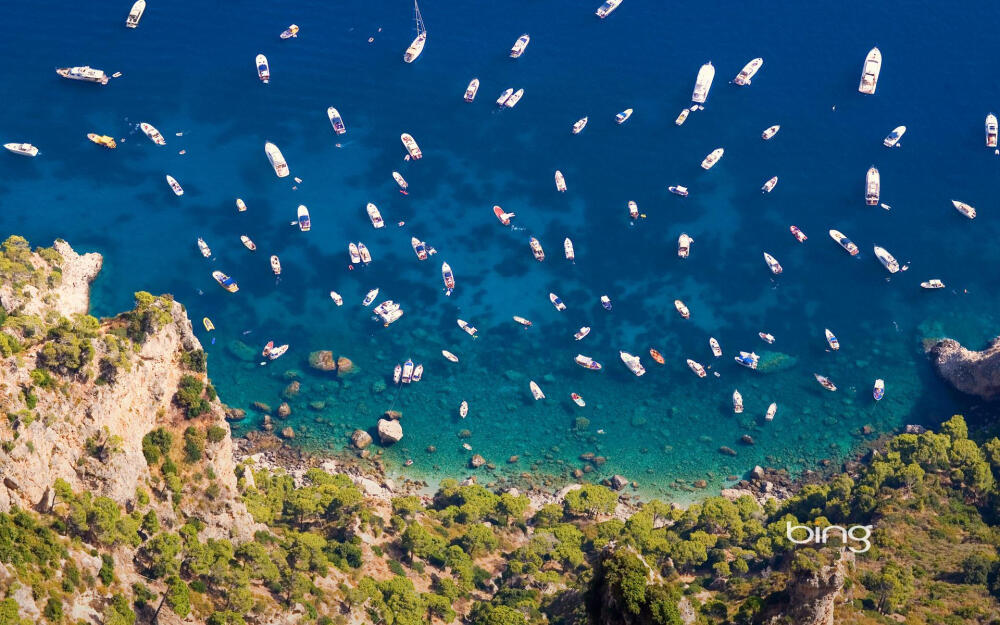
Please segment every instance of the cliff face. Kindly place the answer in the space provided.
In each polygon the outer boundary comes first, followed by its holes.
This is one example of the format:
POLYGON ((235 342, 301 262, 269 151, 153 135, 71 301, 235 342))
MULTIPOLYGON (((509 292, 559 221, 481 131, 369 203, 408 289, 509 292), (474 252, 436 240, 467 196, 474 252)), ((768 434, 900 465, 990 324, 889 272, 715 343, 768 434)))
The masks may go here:
POLYGON ((835 606, 844 586, 849 565, 854 561, 854 555, 845 549, 841 549, 839 556, 835 561, 820 566, 815 570, 805 573, 792 573, 787 587, 788 603, 781 608, 779 615, 774 615, 764 621, 772 625, 782 625, 787 622, 797 625, 835 625, 835 606))
POLYGON ((933 346, 930 351, 939 374, 955 388, 961 392, 977 396, 983 399, 992 400, 1000 399, 1000 337, 993 340, 983 351, 972 351, 965 348, 955 340, 949 339, 942 340, 933 346))

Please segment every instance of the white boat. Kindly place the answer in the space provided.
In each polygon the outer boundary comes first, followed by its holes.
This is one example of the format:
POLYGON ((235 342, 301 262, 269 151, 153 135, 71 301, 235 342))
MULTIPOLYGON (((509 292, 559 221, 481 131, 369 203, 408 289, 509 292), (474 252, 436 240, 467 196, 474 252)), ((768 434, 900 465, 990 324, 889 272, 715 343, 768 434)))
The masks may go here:
POLYGON ((508 108, 513 108, 520 100, 524 94, 524 88, 520 88, 513 93, 510 97, 505 100, 504 106, 508 108))
POLYGON ((400 138, 410 157, 414 160, 418 160, 422 158, 422 152, 414 139, 409 133, 403 133, 400 138))
POLYGON ((732 397, 733 403, 733 409, 734 413, 739 414, 743 413, 743 399, 741 395, 738 390, 734 390, 732 397))
POLYGON ((256 251, 256 246, 254 242, 246 235, 240 235, 240 239, 242 243, 248 250, 252 251, 256 251))
POLYGON ((628 108, 621 112, 616 115, 616 121, 618 124, 622 124, 630 118, 633 113, 633 108, 628 108))
POLYGON ((774 125, 767 128, 762 134, 762 139, 766 140, 770 139, 776 135, 780 129, 780 125, 774 125))
POLYGON ((168 184, 173 192, 177 196, 181 196, 184 194, 184 190, 174 177, 170 175, 166 175, 165 177, 168 184))
POLYGON ((636 202, 632 200, 627 202, 627 207, 629 211, 630 218, 634 220, 639 218, 639 214, 638 207, 636 202))
POLYGON ((384 222, 378 209, 374 203, 367 203, 366 210, 374 228, 379 229, 385 226, 384 222))
POLYGON ((394 384, 400 384, 401 382, 402 365, 397 363, 394 369, 393 376, 393 380, 394 384))
POLYGON ((204 239, 199 237, 197 240, 197 245, 199 250, 203 257, 210 258, 212 254, 211 250, 207 244, 204 239))
POLYGON ((975 208, 968 204, 957 200, 952 200, 953 206, 963 215, 970 219, 974 219, 976 217, 977 213, 975 208))
POLYGON ((503 225, 507 226, 511 225, 510 218, 517 215, 514 213, 506 213, 499 205, 495 205, 493 208, 494 213, 497 218, 503 225))
POLYGON ((804 232, 800 230, 796 225, 790 225, 790 231, 799 243, 805 242, 808 238, 804 232))
POLYGON ((269 84, 270 74, 268 60, 264 54, 258 54, 255 59, 255 64, 258 74, 260 80, 265 84, 269 84))
POLYGON ((814 373, 814 376, 818 383, 822 386, 827 390, 833 392, 837 390, 836 385, 828 378, 819 374, 814 373))
POLYGON ((608 311, 611 311, 613 308, 611 301, 608 295, 603 295, 600 297, 600 301, 603 308, 608 311))
POLYGON ((579 331, 574 334, 574 339, 578 341, 586 337, 590 333, 591 329, 589 326, 584 326, 579 329, 579 331))
POLYGON ((442 277, 446 289, 446 293, 450 294, 455 287, 456 282, 449 264, 443 261, 442 266, 442 277))
POLYGON ((523 55, 524 52, 530 41, 530 36, 527 34, 522 34, 516 41, 510 52, 510 58, 516 59, 523 55))
POLYGON ((830 237, 851 255, 854 256, 858 255, 859 251, 858 247, 845 235, 839 231, 832 228, 829 232, 830 237))
POLYGON ((76 66, 78 67, 60 68, 56 69, 57 74, 66 79, 97 83, 103 85, 108 85, 109 79, 103 70, 92 68, 88 66, 76 66))
POLYGON ((644 375, 646 371, 638 357, 623 351, 620 351, 620 357, 626 367, 638 377, 644 375))
POLYGON ((776 414, 777 408, 777 403, 771 403, 768 408, 765 415, 765 420, 769 421, 773 420, 776 414))
POLYGON ((447 350, 442 350, 441 352, 444 357, 451 362, 455 363, 459 362, 459 358, 451 352, 447 350))
POLYGON ((989 147, 996 148, 997 146, 998 128, 997 117, 991 112, 986 118, 985 126, 986 138, 986 146, 989 147))
POLYGON ((878 206, 880 194, 880 175, 877 169, 872 165, 866 174, 865 200, 867 205, 872 206, 878 206))
POLYGON ((707 373, 704 368, 701 364, 691 359, 687 359, 686 362, 688 366, 698 377, 703 378, 707 376, 707 373))
POLYGON ((286 40, 292 38, 296 38, 298 33, 300 29, 296 24, 292 24, 279 35, 280 39, 286 40))
POLYGON ((893 129, 893 131, 885 138, 883 142, 886 147, 893 147, 897 146, 899 141, 906 132, 906 126, 901 125, 893 129))
POLYGON ((775 342, 775 338, 772 334, 763 332, 759 332, 758 334, 760 338, 764 341, 769 344, 773 344, 775 342))
POLYGON ((242 198, 236 198, 236 201, 235 201, 238 212, 246 212, 247 208, 246 204, 242 198))
POLYGON ((571 393, 571 398, 575 404, 581 407, 585 407, 586 404, 583 398, 579 394, 575 393, 571 393))
POLYGON ((686 233, 681 233, 678 239, 678 256, 681 258, 686 258, 689 256, 691 243, 695 240, 686 233))
POLYGON ((874 248, 874 252, 877 258, 890 273, 894 273, 898 272, 900 268, 899 264, 893 256, 888 251, 881 247, 876 245, 874 248))
POLYGON ((546 398, 544 394, 538 385, 533 380, 529 382, 529 387, 532 395, 536 401, 546 398))
POLYGON ((311 230, 311 221, 308 209, 305 205, 299 205, 297 208, 297 223, 301 232, 307 232, 311 230))
POLYGON ((412 377, 412 382, 418 382, 422 379, 422 375, 424 370, 423 364, 417 364, 414 369, 412 377))
POLYGON ((538 240, 534 237, 529 237, 529 247, 531 250, 535 259, 541 262, 545 259, 544 251, 538 240))
POLYGON ((738 75, 733 80, 734 84, 741 86, 749 85, 753 77, 760 69, 763 63, 763 59, 759 57, 753 59, 747 63, 738 75))
POLYGON ((402 372, 401 381, 404 384, 409 384, 412 379, 412 375, 414 367, 414 363, 411 359, 407 359, 404 363, 402 372))
POLYGON ((338 292, 334 291, 330 291, 329 294, 330 298, 334 301, 335 305, 339 307, 343 305, 343 298, 338 292))
POLYGON ((285 160, 281 152, 276 145, 270 142, 265 142, 265 153, 278 178, 283 178, 289 176, 289 169, 285 160))
POLYGON ((558 311, 563 311, 566 309, 566 305, 562 301, 556 294, 550 292, 549 297, 550 301, 558 311))
POLYGON ((346 133, 346 127, 341 116, 336 108, 331 106, 327 110, 328 117, 333 128, 336 134, 340 135, 346 133))
POLYGON ((496 101, 498 106, 503 106, 505 102, 509 99, 514 92, 513 88, 509 88, 503 91, 496 101))
POLYGON ((417 31, 417 35, 405 52, 403 59, 405 63, 412 63, 422 52, 426 43, 427 33, 416 0, 414 2, 415 20, 417 31))
POLYGON ((136 0, 131 9, 126 20, 126 27, 135 29, 137 27, 146 8, 146 0, 136 0))
POLYGON ((269 360, 275 360, 286 353, 289 348, 289 344, 284 344, 276 347, 273 347, 266 352, 265 355, 269 360))
POLYGON ((601 364, 590 357, 581 354, 577 354, 574 360, 577 364, 582 367, 591 370, 600 370, 603 368, 601 364))
POLYGON ((675 120, 675 124, 679 126, 684 124, 690 113, 689 109, 686 107, 681 110, 678 116, 675 120))
POLYGON ((567 189, 565 179, 561 171, 556 170, 554 175, 555 183, 558 192, 565 192, 567 189))
POLYGON ((468 415, 469 407, 468 402, 463 400, 460 405, 459 410, 459 416, 464 419, 468 415))
POLYGON ((212 272, 212 276, 220 286, 229 292, 234 293, 239 290, 238 285, 234 279, 220 271, 217 270, 212 272))
POLYGON ((6 143, 3 147, 12 153, 30 157, 36 156, 39 152, 38 148, 29 143, 6 143))
POLYGON ((774 189, 778 182, 778 177, 774 176, 765 182, 762 188, 762 192, 769 193, 774 189))
POLYGON ((606 0, 596 11, 595 13, 599 18, 604 19, 616 9, 621 4, 623 0, 606 0))
POLYGON ((461 319, 457 319, 457 324, 461 329, 471 336, 475 337, 478 330, 473 326, 461 319))
POLYGON ((766 252, 764 252, 763 255, 766 263, 769 268, 774 275, 781 274, 783 270, 780 264, 773 256, 766 252))
POLYGON ((166 145, 166 141, 159 131, 149 123, 144 122, 140 123, 140 128, 147 137, 157 145, 166 145))
POLYGON ((714 357, 721 357, 723 354, 721 347, 718 341, 714 337, 710 337, 709 341, 710 347, 714 357))
POLYGON ((882 57, 878 48, 874 47, 869 52, 864 62, 861 80, 859 84, 859 92, 863 94, 874 94, 876 89, 881 67, 882 57))
POLYGON ((737 363, 751 369, 756 370, 759 362, 759 356, 753 352, 740 351, 738 356, 735 356, 734 359, 737 363))
POLYGON ((683 197, 687 197, 689 195, 689 191, 686 186, 674 185, 667 188, 670 192, 683 197))
POLYGON ((699 70, 692 96, 692 101, 700 104, 704 104, 708 96, 715 74, 715 69, 710 61, 702 66, 699 70))
POLYGON ((425 260, 429 257, 426 249, 426 244, 422 241, 415 237, 411 237, 411 245, 419 261, 425 260))
POLYGON ((474 101, 480 85, 480 82, 478 78, 473 78, 468 85, 466 91, 464 95, 464 100, 470 103, 474 101))
POLYGON ((372 257, 366 246, 361 242, 357 242, 357 248, 362 262, 366 265, 372 262, 372 257))
POLYGON ((832 350, 836 351, 840 349, 839 341, 835 335, 829 329, 825 329, 824 333, 826 340, 828 344, 832 350))
POLYGON ((720 160, 724 153, 724 149, 720 147, 714 150, 702 160, 701 167, 705 170, 709 170, 720 160))
POLYGON ((564 241, 564 251, 566 259, 571 261, 575 261, 575 251, 571 239, 567 237, 564 241))
POLYGON ((360 254, 357 246, 355 242, 350 242, 348 247, 350 260, 352 264, 357 264, 361 262, 360 254))
POLYGON ((362 305, 365 307, 369 306, 376 298, 379 292, 379 288, 375 288, 367 292, 366 296, 363 300, 362 305))
POLYGON ((393 171, 392 175, 397 184, 402 192, 406 192, 408 188, 408 183, 399 172, 393 171))
POLYGON ((920 286, 925 289, 937 289, 944 288, 945 284, 939 279, 932 279, 920 283, 920 286))
POLYGON ((873 397, 875 401, 880 401, 884 396, 885 384, 883 379, 876 379, 873 388, 873 397))
POLYGON ((690 314, 689 310, 685 304, 682 300, 676 299, 674 303, 675 308, 680 316, 684 319, 690 319, 690 314))
POLYGON ((529 320, 523 317, 516 315, 512 317, 514 321, 525 327, 529 327, 532 326, 532 322, 529 320))
POLYGON ((586 127, 589 118, 585 116, 573 124, 572 131, 573 134, 578 134, 586 127))

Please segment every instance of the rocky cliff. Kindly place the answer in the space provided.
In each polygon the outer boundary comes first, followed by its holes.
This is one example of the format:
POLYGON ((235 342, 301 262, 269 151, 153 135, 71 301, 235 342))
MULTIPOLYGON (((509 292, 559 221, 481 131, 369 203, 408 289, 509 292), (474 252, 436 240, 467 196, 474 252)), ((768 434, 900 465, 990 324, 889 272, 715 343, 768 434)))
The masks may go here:
POLYGON ((1000 337, 996 337, 983 351, 970 351, 953 339, 945 339, 935 344, 930 351, 939 374, 955 388, 961 392, 977 396, 983 399, 992 400, 1000 399, 1000 337))
POLYGON ((796 625, 835 625, 835 606, 843 590, 849 565, 854 561, 854 555, 845 549, 841 549, 838 559, 830 563, 822 562, 811 571, 794 572, 794 568, 787 587, 788 604, 782 607, 780 615, 771 617, 767 622, 771 625, 780 625, 790 622, 796 625))

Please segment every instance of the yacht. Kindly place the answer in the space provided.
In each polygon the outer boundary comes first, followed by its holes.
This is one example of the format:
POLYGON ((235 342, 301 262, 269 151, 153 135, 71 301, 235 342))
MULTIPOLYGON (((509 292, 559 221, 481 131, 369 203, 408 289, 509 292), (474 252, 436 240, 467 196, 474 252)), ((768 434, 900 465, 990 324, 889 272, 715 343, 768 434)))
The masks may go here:
POLYGON ((184 190, 174 177, 167 175, 165 177, 168 184, 176 196, 181 196, 184 194, 184 190))
POLYGON ((734 390, 732 397, 733 403, 733 410, 735 414, 741 414, 743 411, 743 399, 741 395, 738 390, 734 390))
POLYGON ((687 197, 689 195, 689 191, 686 186, 674 185, 667 188, 670 192, 683 197, 687 197))
POLYGON ((763 63, 763 59, 759 57, 753 59, 747 63, 738 75, 734 78, 733 82, 737 85, 742 86, 749 85, 753 77, 760 69, 763 63))
POLYGON ((765 182, 762 188, 762 192, 769 193, 771 192, 778 182, 778 177, 774 176, 765 182))
POLYGON ((348 251, 349 249, 349 257, 352 264, 357 264, 361 262, 361 257, 356 243, 352 242, 349 242, 348 251))
POLYGON ((884 396, 885 383, 883 379, 877 379, 874 384, 873 391, 873 397, 875 401, 880 401, 884 396))
POLYGON ((545 395, 537 384, 537 383, 533 381, 529 381, 529 387, 533 397, 536 401, 538 400, 545 399, 545 395))
POLYGON ((699 70, 692 96, 692 101, 699 104, 704 104, 707 99, 715 74, 715 67, 709 62, 702 66, 699 70))
POLYGON ((975 208, 966 203, 956 200, 952 200, 953 206, 963 215, 970 219, 974 219, 977 214, 975 208))
POLYGON ((283 178, 289 176, 289 169, 285 160, 282 154, 276 145, 270 142, 265 142, 265 152, 278 178, 283 178))
POLYGON ((870 95, 875 93, 877 82, 879 77, 882 60, 881 54, 878 48, 874 47, 869 52, 864 62, 862 75, 859 87, 859 92, 870 95))
POLYGON ((772 402, 767 409, 765 416, 765 421, 772 421, 776 414, 777 408, 777 404, 772 402))
POLYGON ((56 69, 57 74, 66 79, 97 83, 103 85, 108 85, 109 79, 103 70, 92 68, 88 66, 77 66, 79 67, 61 68, 56 69))
POLYGON ((720 147, 714 150, 702 160, 701 167, 705 170, 709 170, 720 160, 724 153, 724 149, 720 147))
POLYGON ((459 362, 459 358, 451 352, 447 350, 442 350, 441 352, 444 357, 451 362, 455 363, 459 362))
POLYGON ((689 367, 698 377, 703 378, 707 376, 707 373, 704 368, 701 364, 691 359, 686 359, 686 362, 689 367))
POLYGON ((508 108, 513 108, 520 100, 524 94, 524 88, 520 88, 513 93, 510 97, 505 100, 504 106, 508 108))
POLYGON ((682 233, 678 239, 678 256, 681 258, 688 258, 690 251, 690 245, 695 240, 686 233, 682 233))
POLYGON ((346 128, 341 116, 336 108, 331 106, 327 111, 328 117, 334 130, 338 135, 346 133, 346 128))
POLYGON ((296 24, 292 24, 280 34, 279 37, 284 40, 292 38, 296 38, 298 33, 300 29, 296 24))
POLYGON ((495 205, 493 208, 494 213, 497 218, 503 225, 508 226, 511 224, 510 218, 517 215, 514 213, 510 213, 504 212, 502 208, 498 205, 495 205))
POLYGON ((99 135, 95 133, 87 133, 87 139, 96 144, 101 145, 109 149, 114 149, 118 146, 112 137, 105 135, 99 135))
POLYGON ((299 205, 297 208, 297 223, 301 232, 308 232, 311 228, 311 221, 308 209, 305 205, 299 205))
POLYGON ((874 246, 874 252, 877 258, 890 273, 895 273, 899 271, 900 267, 896 260, 888 251, 883 248, 878 246, 874 246))
POLYGON ((791 224, 790 231, 795 238, 799 242, 805 242, 808 238, 805 233, 796 226, 791 224))
POLYGON ((417 31, 417 35, 405 52, 403 59, 405 63, 411 63, 419 57, 423 50, 427 39, 427 32, 422 19, 416 0, 414 2, 415 20, 417 31))
POLYGON ((637 204, 634 200, 630 200, 627 204, 628 209, 630 218, 634 220, 639 218, 639 213, 637 204))
POLYGON ((369 202, 365 208, 374 228, 378 229, 384 227, 385 225, 381 215, 378 209, 374 203, 369 202))
POLYGON ((586 127, 589 118, 585 116, 573 124, 572 131, 573 134, 578 134, 586 127))
POLYGON ((879 204, 880 190, 880 175, 877 169, 873 166, 871 166, 866 175, 866 190, 865 194, 866 204, 870 206, 875 206, 879 204))
POLYGON ((414 139, 409 133, 403 133, 400 137, 403 144, 412 159, 417 160, 422 159, 422 152, 414 139))
POLYGON ((986 118, 985 126, 986 138, 986 146, 989 147, 996 148, 997 146, 998 127, 997 118, 992 112, 986 118))
POLYGON ((204 239, 199 237, 197 240, 197 245, 199 250, 203 257, 210 258, 212 253, 210 248, 204 240, 204 239))
POLYGON ((675 124, 679 126, 684 124, 690 113, 689 109, 685 107, 681 111, 678 116, 675 120, 675 124))
POLYGON ((399 172, 393 171, 392 176, 399 187, 401 193, 406 194, 408 189, 408 183, 399 172))
POLYGON ((944 288, 945 284, 939 279, 932 279, 920 283, 920 286, 925 289, 937 289, 944 288))
POLYGON ((360 257, 363 264, 367 265, 372 262, 372 257, 368 249, 362 242, 358 242, 357 246, 360 257))
POLYGON ((415 237, 411 237, 411 245, 419 261, 425 260, 428 258, 428 254, 426 250, 426 244, 422 241, 415 237))
POLYGON ((828 378, 824 376, 814 373, 814 376, 818 383, 822 386, 827 390, 832 392, 837 390, 837 388, 833 382, 828 378))
POLYGON ((567 189, 565 179, 561 171, 556 170, 554 177, 557 191, 561 192, 565 192, 567 189))
POLYGON ((140 124, 140 128, 147 137, 156 144, 161 146, 166 145, 166 141, 159 131, 149 123, 143 122, 140 124))
POLYGON ((136 0, 131 9, 127 17, 126 24, 127 28, 131 28, 133 29, 137 27, 146 8, 146 0, 136 0))
MULTIPOLYGON (((422 364, 417 364, 414 369, 412 376, 412 382, 419 382, 422 378, 424 368, 422 364)), ((464 418, 466 415, 468 410, 467 403, 463 402, 464 406, 465 404, 464 412, 461 416, 464 418)))
POLYGON ((279 276, 281 273, 281 266, 279 257, 276 255, 272 255, 270 258, 270 265, 274 274, 279 276))
POLYGON ((529 246, 533 254, 535 259, 539 261, 543 261, 545 257, 543 249, 538 240, 534 237, 529 237, 529 246))
POLYGON ((641 376, 645 374, 646 370, 642 365, 639 357, 620 350, 620 358, 629 370, 637 376, 641 376))
POLYGON ((443 280, 447 293, 451 294, 450 293, 455 287, 456 283, 451 269, 447 262, 442 263, 442 274, 443 280))
POLYGON ((580 354, 575 357, 575 362, 580 366, 587 369, 594 370, 602 370, 602 365, 598 362, 594 360, 590 357, 580 354))
POLYGON ((721 347, 717 339, 710 337, 709 342, 710 348, 713 354, 713 356, 717 358, 722 356, 723 354, 721 347))
POLYGON ((506 101, 514 92, 513 88, 509 88, 504 90, 501 94, 496 101, 498 106, 503 106, 506 101))
POLYGON ((759 362, 759 356, 753 352, 740 351, 738 356, 734 356, 734 360, 741 365, 751 369, 756 370, 759 362))
POLYGON ((457 324, 461 329, 471 336, 475 337, 478 331, 475 327, 465 321, 461 319, 457 319, 457 324))
POLYGON ((773 256, 766 252, 764 252, 763 255, 766 263, 769 268, 774 275, 778 275, 782 273, 783 270, 779 262, 773 256))
POLYGON ((621 112, 616 115, 616 121, 618 124, 622 124, 630 118, 633 112, 633 108, 628 108, 621 112))
POLYGON ((842 233, 832 228, 829 232, 830 237, 851 255, 854 256, 858 255, 859 251, 858 246, 842 233))
POLYGON ((774 125, 767 128, 762 134, 762 139, 766 140, 770 139, 776 135, 780 129, 780 125, 774 125))
POLYGON ((550 301, 558 311, 564 311, 566 308, 566 306, 560 298, 555 294, 550 292, 549 297, 550 301))
POLYGON ((478 78, 473 78, 468 85, 464 96, 464 100, 470 103, 474 101, 480 85, 480 82, 478 78))
POLYGON ((246 235, 241 235, 240 239, 242 243, 248 250, 252 251, 256 251, 257 248, 254 242, 246 235))
POLYGON ((238 291, 238 285, 232 278, 220 271, 213 271, 212 276, 220 286, 231 293, 234 293, 238 291))
POLYGON ((622 0, 607 0, 596 10, 596 14, 599 18, 604 19, 614 11, 622 2, 622 0))
POLYGON ((362 302, 362 305, 365 307, 369 306, 376 298, 378 295, 379 291, 378 287, 367 292, 365 297, 362 302))
POLYGON ((885 138, 883 142, 886 147, 893 147, 897 146, 899 141, 906 132, 906 126, 901 125, 893 129, 893 131, 885 138))
POLYGON ((689 310, 686 306, 683 301, 678 299, 674 301, 675 308, 679 314, 683 319, 690 319, 690 314, 689 310))
POLYGON ((270 73, 268 61, 265 55, 261 54, 258 54, 255 59, 255 63, 259 78, 264 84, 268 84, 270 79, 270 73))
POLYGON ((414 368, 414 364, 412 359, 407 359, 403 364, 401 379, 402 384, 409 384, 412 379, 412 373, 414 368))
POLYGON ((574 335, 574 339, 578 341, 586 337, 590 332, 591 328, 587 326, 582 326, 574 335))
POLYGON ((9 151, 16 154, 32 157, 36 156, 39 152, 38 148, 29 143, 7 143, 2 146, 9 151))
POLYGON ((828 329, 824 330, 826 340, 832 350, 836 351, 840 349, 839 341, 833 333, 828 329))
POLYGON ((575 253, 573 245, 571 239, 567 237, 564 241, 564 251, 566 259, 571 261, 575 261, 575 253))
POLYGON ((510 52, 510 58, 519 58, 524 52, 530 41, 530 36, 527 34, 522 34, 516 41, 510 52))

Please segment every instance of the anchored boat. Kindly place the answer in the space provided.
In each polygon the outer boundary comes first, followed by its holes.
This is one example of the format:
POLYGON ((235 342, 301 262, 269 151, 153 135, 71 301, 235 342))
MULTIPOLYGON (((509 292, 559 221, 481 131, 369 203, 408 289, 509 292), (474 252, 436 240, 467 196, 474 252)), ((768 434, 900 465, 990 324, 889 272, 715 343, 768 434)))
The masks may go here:
POLYGON ((698 73, 692 96, 692 101, 699 104, 704 104, 708 96, 715 74, 715 69, 711 62, 709 62, 701 66, 698 73))
POLYGON ((672 193, 686 198, 689 194, 689 190, 684 186, 676 185, 668 186, 668 190, 672 193))
POLYGON ((963 215, 970 219, 974 219, 977 214, 976 209, 970 205, 960 201, 952 200, 953 206, 963 215))
POLYGON ((778 177, 774 176, 765 182, 762 188, 762 192, 766 193, 770 193, 774 189, 778 182, 778 177))
POLYGON ((417 31, 417 35, 405 52, 403 60, 407 63, 412 63, 423 52, 427 37, 427 32, 422 19, 416 0, 414 2, 415 20, 417 31))
POLYGON ((455 287, 456 282, 449 264, 445 262, 442 265, 442 277, 447 294, 450 294, 455 287))
POLYGON ((920 286, 925 289, 937 289, 944 288, 945 284, 939 279, 932 279, 927 281, 921 282, 920 286))
POLYGON ((840 349, 839 341, 833 333, 829 329, 825 329, 825 337, 829 345, 832 350, 836 351, 840 349))
POLYGON ((874 94, 876 89, 881 67, 882 57, 878 48, 874 47, 869 52, 864 62, 861 80, 859 86, 859 92, 863 94, 874 94))
POLYGON ((258 54, 255 59, 255 63, 259 78, 264 84, 269 84, 270 74, 268 60, 264 54, 258 54))
POLYGON ((997 118, 992 112, 986 118, 985 126, 986 138, 986 146, 989 147, 996 148, 997 146, 998 127, 997 118))
POLYGON ((858 246, 842 233, 832 228, 829 232, 829 236, 851 255, 854 256, 858 255, 859 251, 858 246))
POLYGON ((411 237, 411 245, 419 261, 425 260, 429 257, 426 249, 426 244, 422 241, 415 237, 411 237))
POLYGON ((621 112, 616 115, 616 123, 622 124, 630 118, 633 112, 633 108, 628 108, 621 112))
POLYGON ((596 11, 595 13, 599 18, 604 19, 616 9, 621 4, 623 0, 606 0, 596 11))
POLYGON ((763 59, 759 57, 753 59, 747 63, 738 75, 733 80, 734 84, 741 86, 749 85, 753 77, 760 69, 763 63, 763 59))
POLYGON ((876 245, 874 248, 874 252, 877 258, 890 273, 897 273, 900 269, 899 264, 893 256, 885 249, 876 245))
POLYGON ((588 117, 583 117, 573 124, 572 131, 573 134, 579 134, 586 126, 588 122, 588 117))
POLYGON ((538 240, 534 237, 529 237, 529 246, 532 252, 535 259, 539 261, 543 261, 545 257, 543 249, 538 240))
POLYGON ((701 364, 691 359, 686 360, 688 366, 698 377, 703 378, 707 376, 707 373, 704 368, 701 364))
POLYGON ((828 378, 819 374, 814 373, 814 377, 821 386, 827 390, 832 392, 837 390, 837 388, 833 382, 828 378))
POLYGON ((168 184, 173 192, 177 196, 181 196, 184 194, 184 190, 174 177, 167 175, 165 177, 168 184))
POLYGON ((493 208, 494 213, 497 218, 503 225, 507 226, 511 225, 510 218, 516 216, 515 213, 506 213, 499 205, 495 205, 493 208))
POLYGON ((346 133, 346 128, 342 118, 337 109, 331 106, 327 111, 328 117, 334 130, 338 135, 346 133))
POLYGON ((564 251, 566 259, 571 261, 575 261, 575 251, 571 239, 567 237, 564 241, 564 251))
POLYGON ((783 270, 779 262, 773 256, 766 252, 764 252, 763 255, 766 263, 770 270, 771 270, 772 274, 777 275, 781 274, 783 270))
POLYGON ((683 301, 677 299, 673 301, 677 311, 683 319, 689 319, 690 315, 689 309, 686 306, 683 301))
POLYGON ((301 232, 308 232, 311 228, 311 221, 308 209, 305 205, 299 205, 297 208, 297 222, 301 232))
POLYGON ((887 147, 893 147, 897 146, 899 141, 906 132, 906 126, 897 126, 885 139, 883 143, 887 147))
POLYGON ((759 356, 753 352, 740 351, 738 356, 734 356, 734 360, 739 364, 748 368, 756 370, 759 362, 759 356))
POLYGON ((278 178, 283 178, 289 176, 289 168, 281 152, 276 145, 270 142, 265 142, 265 153, 278 178))
POLYGON ((30 157, 36 156, 39 152, 38 148, 29 143, 7 143, 2 146, 12 153, 30 157))
POLYGON ((516 41, 510 52, 510 58, 516 59, 523 55, 524 52, 530 41, 530 36, 527 34, 522 34, 516 41))
POLYGON ((296 24, 291 24, 288 28, 283 31, 279 36, 283 40, 296 37, 300 29, 296 24))
POLYGON ((883 379, 877 379, 874 384, 873 391, 873 397, 875 401, 880 401, 884 396, 885 383, 883 379))
POLYGON ((768 140, 775 136, 780 129, 780 125, 774 125, 767 128, 762 134, 762 139, 768 140))
POLYGON ((872 165, 866 173, 866 189, 865 194, 866 204, 873 207, 879 203, 880 191, 880 175, 878 170, 872 165))
POLYGON ((156 144, 162 146, 166 144, 165 140, 158 130, 150 124, 145 122, 140 123, 140 128, 147 137, 156 144))
POLYGON ((554 293, 550 292, 549 297, 550 301, 558 311, 564 311, 566 308, 566 306, 560 298, 554 293))
POLYGON ((580 366, 587 369, 592 370, 602 370, 602 365, 598 362, 587 356, 579 354, 575 358, 575 362, 580 366))
POLYGON ((374 203, 369 202, 366 207, 366 211, 374 228, 379 229, 385 226, 384 222, 378 209, 374 203))
POLYGON ((801 242, 805 242, 808 238, 803 231, 801 231, 796 225, 790 225, 790 231, 796 239, 797 241, 801 242))
POLYGON ((146 7, 146 0, 136 0, 131 9, 126 20, 126 27, 133 29, 137 27, 141 19, 146 7))
POLYGON ((740 394, 738 390, 734 390, 732 397, 733 405, 733 410, 735 414, 741 414, 744 408, 742 395, 740 394))
POLYGON ((109 79, 103 70, 92 68, 88 66, 76 66, 78 67, 62 68, 56 69, 57 74, 62 77, 67 79, 87 82, 91 82, 103 85, 108 85, 109 79))
POLYGON ((701 167, 705 170, 709 170, 720 160, 724 153, 724 149, 720 147, 714 150, 702 160, 701 167))
POLYGON ((560 170, 556 170, 554 175, 555 183, 558 192, 566 192, 567 188, 564 176, 560 170))
POLYGON ((478 78, 473 78, 468 85, 464 95, 464 100, 470 103, 474 101, 480 85, 480 82, 478 78))
POLYGON ((213 279, 215 279, 217 283, 230 293, 234 293, 238 291, 238 285, 232 278, 220 271, 213 271, 212 274, 213 279))
POLYGON ((644 375, 646 371, 638 357, 623 351, 620 351, 620 357, 626 367, 638 377, 644 375))
POLYGON ((418 160, 422 158, 422 153, 416 142, 411 135, 407 133, 403 133, 400 138, 410 157, 415 160, 418 160))
POLYGON ((690 251, 690 245, 695 240, 686 233, 682 233, 678 239, 678 256, 681 258, 688 258, 690 251))

